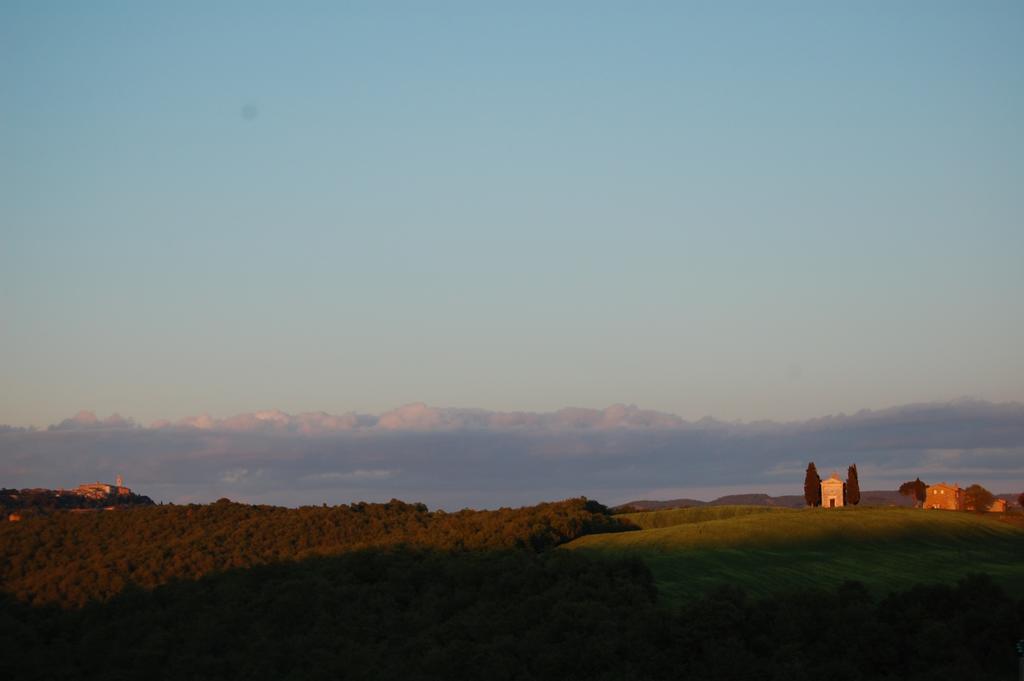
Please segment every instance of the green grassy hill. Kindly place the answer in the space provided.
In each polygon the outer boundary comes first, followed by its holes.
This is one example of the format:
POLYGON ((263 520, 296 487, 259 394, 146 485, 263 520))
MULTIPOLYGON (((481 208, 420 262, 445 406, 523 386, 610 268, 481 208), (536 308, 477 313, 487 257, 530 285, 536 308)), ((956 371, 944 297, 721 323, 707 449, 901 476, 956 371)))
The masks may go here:
POLYGON ((663 597, 669 602, 680 602, 724 584, 733 584, 759 595, 817 587, 831 587, 850 579, 861 581, 876 593, 932 582, 953 582, 972 572, 986 572, 1013 594, 1024 597, 1024 529, 992 517, 966 513, 889 508, 806 509, 802 510, 740 506, 732 507, 702 507, 620 515, 644 529, 635 532, 584 536, 564 546, 568 549, 640 556, 650 566, 663 597))
POLYGON ((791 509, 782 509, 766 506, 700 506, 702 507, 680 508, 622 514, 618 518, 632 523, 645 530, 664 528, 688 524, 701 523, 709 521, 729 519, 744 516, 769 514, 781 512, 789 512, 791 509))

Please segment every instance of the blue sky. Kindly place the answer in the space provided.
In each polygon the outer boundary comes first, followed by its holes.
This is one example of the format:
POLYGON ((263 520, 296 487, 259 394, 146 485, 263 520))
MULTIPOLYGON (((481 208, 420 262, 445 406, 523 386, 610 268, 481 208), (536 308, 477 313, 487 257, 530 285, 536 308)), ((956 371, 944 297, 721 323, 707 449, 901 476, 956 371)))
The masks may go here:
POLYGON ((379 412, 409 402, 506 410, 633 403, 691 418, 786 419, 966 396, 998 401, 1024 400, 1024 135, 1024 5, 1019 2, 681 3, 46 3, 6 1, 0 12, 0 423, 46 425, 83 409, 128 414, 143 422, 209 412, 220 417, 260 409, 379 412))

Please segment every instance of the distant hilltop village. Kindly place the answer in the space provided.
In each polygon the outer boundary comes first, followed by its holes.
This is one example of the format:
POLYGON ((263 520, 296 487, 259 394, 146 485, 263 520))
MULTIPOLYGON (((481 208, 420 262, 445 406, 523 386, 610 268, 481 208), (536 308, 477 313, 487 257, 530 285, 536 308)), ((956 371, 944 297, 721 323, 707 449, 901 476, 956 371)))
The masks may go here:
POLYGON ((152 505, 153 501, 147 496, 137 494, 124 484, 123 476, 118 475, 114 483, 96 482, 81 484, 72 489, 51 489, 43 488, 21 489, 0 489, 0 505, 8 521, 18 521, 33 515, 44 515, 54 511, 67 510, 74 512, 82 512, 104 510, 115 510, 122 507, 141 505, 152 505))
POLYGON ((127 497, 131 495, 131 491, 128 487, 124 486, 123 477, 118 475, 114 484, 97 482, 80 484, 73 490, 69 492, 92 499, 98 499, 112 497, 127 497))

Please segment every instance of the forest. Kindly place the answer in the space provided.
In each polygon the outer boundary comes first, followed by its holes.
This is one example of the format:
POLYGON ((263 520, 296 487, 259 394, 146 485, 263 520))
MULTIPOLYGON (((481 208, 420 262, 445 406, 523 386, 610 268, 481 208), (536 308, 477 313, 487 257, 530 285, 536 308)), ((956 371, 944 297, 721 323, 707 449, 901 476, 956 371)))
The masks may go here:
POLYGON ((629 525, 592 500, 576 499, 524 508, 446 513, 400 502, 288 509, 219 502, 207 505, 142 507, 102 514, 60 514, 0 526, 0 676, 12 679, 654 679, 924 679, 939 674, 968 679, 1015 679, 1014 645, 1024 626, 1024 601, 1015 601, 984 575, 972 576, 955 585, 920 586, 878 597, 853 581, 834 589, 806 589, 757 599, 734 587, 723 587, 675 606, 662 603, 649 569, 640 559, 562 550, 556 547, 583 534, 630 530, 629 525))
POLYGON ((176 579, 195 579, 214 572, 364 549, 400 547, 454 551, 514 549, 542 551, 589 533, 636 529, 630 523, 611 516, 602 504, 580 498, 522 508, 490 511, 465 510, 450 513, 396 500, 382 504, 360 503, 348 505, 289 508, 238 504, 225 499, 206 505, 161 505, 90 514, 59 513, 16 523, 0 523, 0 581, 3 591, 31 604, 53 603, 64 606, 81 606, 91 601, 108 599, 130 585, 149 589, 176 579))

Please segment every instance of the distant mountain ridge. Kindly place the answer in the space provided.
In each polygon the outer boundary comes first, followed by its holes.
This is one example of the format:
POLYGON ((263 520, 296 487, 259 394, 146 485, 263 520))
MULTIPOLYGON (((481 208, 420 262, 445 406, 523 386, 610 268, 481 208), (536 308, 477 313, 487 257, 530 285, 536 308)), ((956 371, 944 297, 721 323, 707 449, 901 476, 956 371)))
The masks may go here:
MULTIPOLYGON (((803 495, 772 496, 761 493, 727 495, 708 501, 685 498, 661 501, 651 500, 636 500, 617 506, 615 510, 630 508, 645 511, 702 506, 745 505, 791 508, 801 508, 806 505, 803 495)), ((899 506, 908 507, 913 505, 911 500, 895 491, 885 490, 862 491, 860 506, 899 506)))

